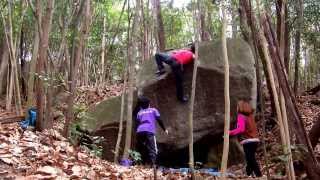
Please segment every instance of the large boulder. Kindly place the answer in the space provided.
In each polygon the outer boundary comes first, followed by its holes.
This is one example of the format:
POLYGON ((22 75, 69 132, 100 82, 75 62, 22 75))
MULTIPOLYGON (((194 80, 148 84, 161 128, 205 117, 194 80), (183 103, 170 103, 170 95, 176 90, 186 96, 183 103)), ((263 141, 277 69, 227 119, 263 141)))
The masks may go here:
MULTIPOLYGON (((215 42, 202 42, 199 46, 199 59, 198 72, 196 84, 196 94, 194 106, 194 128, 195 156, 196 160, 215 165, 220 161, 221 144, 224 126, 224 63, 222 56, 221 41, 215 42)), ((166 66, 167 73, 158 79, 155 75, 156 66, 153 60, 142 65, 137 77, 137 82, 138 94, 146 96, 150 98, 153 106, 159 109, 162 118, 169 131, 169 136, 165 135, 160 128, 158 128, 157 139, 160 155, 160 162, 167 165, 181 165, 187 163, 188 155, 188 122, 189 104, 183 104, 177 101, 176 95, 175 80, 170 68, 166 66), (177 162, 173 162, 174 157, 177 162)), ((227 42, 230 71, 230 85, 231 117, 232 127, 234 127, 236 112, 236 104, 239 99, 243 99, 250 100, 253 106, 255 106, 256 100, 256 82, 254 60, 250 47, 246 42, 240 39, 229 39, 227 42)), ((95 122, 90 125, 91 130, 96 130, 100 128, 99 133, 109 137, 111 136, 108 132, 102 133, 101 130, 106 128, 108 124, 114 126, 114 123, 118 121, 119 115, 120 101, 118 97, 110 101, 103 102, 90 112, 95 122)), ((184 86, 185 94, 190 97, 193 65, 184 66, 184 86)), ((231 142, 231 151, 233 155, 237 154, 239 145, 234 141, 231 142)), ((239 159, 239 157, 235 156, 230 160, 236 162, 233 159, 239 159)))

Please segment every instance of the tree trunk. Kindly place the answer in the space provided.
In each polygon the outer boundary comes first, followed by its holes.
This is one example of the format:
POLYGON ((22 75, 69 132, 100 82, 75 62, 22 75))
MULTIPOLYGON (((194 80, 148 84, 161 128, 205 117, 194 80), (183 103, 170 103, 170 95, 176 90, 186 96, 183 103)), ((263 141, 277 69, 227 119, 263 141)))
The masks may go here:
POLYGON ((6 81, 8 82, 5 81, 6 76, 9 72, 7 71, 8 67, 9 54, 7 46, 7 43, 4 41, 2 44, 2 52, 1 57, 0 74, 0 97, 5 90, 4 85, 8 84, 10 82, 6 81))
POLYGON ((46 123, 45 123, 47 128, 52 128, 53 126, 53 114, 52 110, 53 98, 54 80, 53 82, 54 75, 53 77, 53 68, 54 70, 52 59, 48 58, 51 60, 47 60, 49 61, 45 62, 46 70, 47 73, 46 73, 49 78, 48 82, 48 86, 46 88, 46 108, 45 113, 46 123))
MULTIPOLYGON (((208 27, 209 35, 208 33, 209 39, 211 39, 212 40, 214 36, 214 28, 212 24, 213 23, 208 23, 208 27)), ((208 17, 207 22, 212 22, 212 12, 211 11, 207 11, 207 19, 208 17)))
MULTIPOLYGON (((262 139, 263 151, 265 163, 267 174, 267 179, 269 180, 270 178, 269 161, 267 150, 266 141, 266 127, 265 110, 265 101, 263 92, 263 88, 260 84, 259 91, 261 92, 257 95, 259 95, 260 103, 260 110, 261 115, 260 115, 262 123, 262 137, 263 135, 262 139)), ((261 73, 259 70, 257 74, 257 80, 258 78, 261 85, 262 83, 261 73)), ((258 65, 259 67, 259 64, 258 65)))
POLYGON ((233 0, 231 0, 231 5, 232 9, 231 9, 232 25, 232 38, 236 38, 237 36, 238 31, 237 18, 237 3, 233 0))
MULTIPOLYGON (((295 175, 291 150, 291 146, 290 137, 288 126, 288 120, 286 106, 283 93, 281 89, 280 91, 280 102, 282 113, 283 126, 285 134, 285 145, 284 153, 288 155, 288 160, 286 166, 289 179, 294 180, 295 180, 295 175)), ((278 32, 277 36, 279 43, 280 59, 283 64, 286 61, 284 60, 286 47, 285 46, 286 43, 285 38, 285 20, 286 22, 285 15, 285 10, 287 5, 286 0, 278 0, 278 6, 281 8, 278 8, 278 23, 277 21, 278 26, 278 28, 277 26, 278 32)))
POLYGON ((284 35, 285 41, 284 58, 284 62, 287 73, 287 75, 289 75, 289 71, 290 57, 290 48, 291 50, 290 45, 291 47, 290 38, 290 34, 288 14, 288 5, 286 2, 285 9, 285 30, 284 35))
MULTIPOLYGON (((45 12, 46 10, 46 14, 42 17, 40 22, 37 23, 41 22, 40 35, 39 51, 38 58, 37 67, 37 72, 39 76, 45 76, 45 61, 47 61, 48 57, 47 50, 48 52, 49 40, 49 34, 51 29, 53 10, 54 4, 54 0, 48 0, 47 6, 45 12)), ((44 117, 45 107, 45 94, 43 80, 39 77, 37 77, 37 94, 36 92, 37 98, 37 117, 36 126, 38 130, 42 130, 47 128, 51 128, 48 125, 53 123, 47 122, 44 117)), ((36 1, 37 5, 39 2, 40 9, 42 8, 41 2, 40 3, 39 0, 36 1)))
POLYGON ((299 87, 299 74, 300 58, 301 58, 300 54, 301 48, 300 50, 301 38, 301 34, 303 26, 303 1, 301 0, 296 0, 296 6, 295 6, 297 14, 297 26, 295 36, 295 64, 294 83, 294 94, 297 95, 298 95, 299 87))
POLYGON ((197 75, 198 61, 198 53, 199 41, 199 37, 200 35, 202 39, 203 27, 201 29, 201 25, 199 27, 199 21, 201 23, 202 14, 200 7, 199 8, 201 2, 197 1, 192 1, 193 3, 193 20, 195 39, 195 50, 196 48, 195 54, 193 70, 192 82, 191 93, 189 108, 189 117, 188 115, 189 123, 189 167, 191 170, 191 179, 194 179, 194 150, 193 146, 194 142, 193 137, 193 124, 194 104, 195 100, 196 82, 197 75))
POLYGON ((73 37, 72 52, 70 60, 69 83, 69 92, 70 94, 67 100, 68 109, 66 115, 66 122, 65 124, 63 133, 65 137, 68 137, 70 123, 73 122, 74 118, 73 106, 74 102, 76 88, 78 76, 78 71, 80 63, 81 57, 82 52, 84 48, 84 44, 88 34, 89 30, 90 23, 91 17, 91 9, 90 0, 83 0, 81 3, 80 8, 77 15, 74 20, 72 27, 73 31, 73 37))
POLYGON ((160 51, 164 51, 166 47, 166 43, 164 27, 163 21, 161 13, 161 9, 160 0, 152 0, 153 4, 153 14, 156 24, 156 26, 157 38, 160 51))
POLYGON ((225 4, 222 4, 221 8, 222 8, 223 19, 222 30, 222 51, 224 62, 224 88, 225 108, 225 113, 224 132, 224 136, 223 151, 221 163, 221 172, 223 179, 226 179, 226 173, 228 160, 229 146, 229 139, 230 119, 230 103, 229 82, 229 65, 227 47, 226 34, 227 18, 225 12, 225 4))
MULTIPOLYGON (((134 9, 134 17, 131 29, 131 33, 129 28, 128 31, 128 98, 127 103, 128 101, 127 107, 126 126, 126 130, 125 145, 124 150, 123 159, 127 159, 129 156, 129 151, 131 147, 132 131, 132 111, 133 97, 134 79, 135 75, 134 74, 134 63, 135 57, 136 57, 134 52, 135 50, 135 44, 136 40, 138 40, 137 36, 138 34, 138 29, 140 1, 136 0, 136 6, 134 9)), ((129 12, 130 8, 128 3, 128 15, 130 14, 129 12)))
MULTIPOLYGON (((206 13, 204 5, 204 3, 206 2, 202 1, 197 2, 199 3, 200 9, 199 7, 200 18, 197 19, 200 19, 200 29, 201 41, 205 41, 209 40, 207 29, 206 22, 206 13)), ((211 23, 210 21, 209 23, 211 23)))
POLYGON ((106 23, 107 19, 106 15, 104 15, 103 20, 103 30, 101 46, 101 65, 100 69, 101 67, 100 74, 100 82, 102 86, 103 86, 105 79, 105 48, 106 42, 105 44, 106 39, 106 37, 105 39, 107 29, 106 27, 106 23))
POLYGON ((14 79, 13 81, 14 75, 13 77, 12 67, 11 69, 8 65, 8 69, 7 72, 8 70, 7 76, 8 74, 7 82, 9 83, 7 83, 6 104, 6 109, 7 111, 11 111, 12 100, 13 94, 13 83, 14 79))
POLYGON ((35 76, 36 64, 38 55, 39 45, 39 31, 38 26, 35 26, 35 31, 34 36, 33 47, 32 58, 30 62, 29 74, 28 78, 27 87, 27 109, 28 109, 33 106, 35 101, 34 92, 34 86, 35 76))
POLYGON ((126 94, 127 82, 128 77, 127 66, 128 63, 126 63, 126 66, 124 74, 124 82, 121 99, 121 109, 120 113, 119 128, 118 133, 117 140, 115 148, 114 163, 118 163, 119 158, 118 160, 119 155, 120 147, 123 131, 123 121, 124 117, 125 101, 126 94))
POLYGON ((23 98, 23 100, 26 100, 26 77, 27 79, 26 72, 26 64, 24 48, 25 47, 24 43, 25 44, 24 40, 25 36, 24 34, 23 25, 21 25, 20 40, 19 46, 20 50, 20 66, 18 73, 19 71, 19 75, 20 73, 19 79, 21 83, 21 95, 23 98))

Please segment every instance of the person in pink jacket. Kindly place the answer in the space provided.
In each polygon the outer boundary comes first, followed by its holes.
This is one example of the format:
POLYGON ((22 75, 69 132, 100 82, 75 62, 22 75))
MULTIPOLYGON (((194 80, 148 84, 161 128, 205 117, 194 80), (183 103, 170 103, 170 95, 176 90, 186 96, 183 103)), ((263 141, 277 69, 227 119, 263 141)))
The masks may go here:
POLYGON ((258 137, 258 132, 254 118, 253 112, 254 112, 251 106, 248 102, 243 101, 239 101, 237 107, 238 114, 237 117, 237 128, 234 129, 229 131, 230 136, 238 136, 241 144, 243 145, 243 149, 244 149, 247 166, 246 167, 246 172, 248 176, 250 176, 254 173, 257 177, 261 177, 262 175, 260 168, 255 156, 256 150, 260 141, 258 137))

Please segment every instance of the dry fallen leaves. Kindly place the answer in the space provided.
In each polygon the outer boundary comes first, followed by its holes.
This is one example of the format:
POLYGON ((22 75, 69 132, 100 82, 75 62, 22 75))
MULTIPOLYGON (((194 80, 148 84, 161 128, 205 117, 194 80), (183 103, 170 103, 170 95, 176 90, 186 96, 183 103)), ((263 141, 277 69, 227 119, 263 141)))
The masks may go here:
MULTIPOLYGON (((72 146, 59 132, 53 129, 41 132, 35 132, 28 130, 23 132, 17 123, 10 124, 0 124, 0 178, 30 179, 119 179, 153 179, 153 169, 137 166, 126 168, 103 160, 91 154, 84 149, 72 146)), ((300 97, 298 105, 305 123, 307 130, 311 128, 314 118, 320 111, 320 107, 309 102, 314 98, 313 97, 300 97)), ((92 94, 88 93, 86 97, 79 97, 79 101, 86 99, 91 96, 97 96, 100 100, 104 98, 116 95, 121 92, 121 87, 117 87, 116 90, 82 90, 92 92, 92 94)), ((276 127, 267 133, 267 144, 272 145, 272 152, 269 151, 270 154, 277 151, 276 146, 273 146, 277 141, 277 134, 278 130, 276 127)), ((157 175, 159 179, 189 179, 188 175, 177 173, 173 173, 165 174, 159 171, 157 175)), ((243 167, 237 167, 231 171, 239 177, 243 177, 243 167)), ((276 164, 271 164, 270 169, 273 175, 279 166, 276 164)), ((216 177, 210 177, 207 175, 199 174, 196 176, 205 177, 208 179, 216 179, 216 177)), ((265 166, 262 159, 260 160, 263 170, 265 166)), ((316 155, 320 154, 318 150, 316 155)), ((263 157, 261 153, 259 157, 263 157)), ((267 113, 271 112, 267 110, 267 113)))
MULTIPOLYGON (((153 179, 153 170, 142 166, 135 166, 128 168, 111 163, 101 159, 90 153, 85 149, 80 147, 74 147, 54 129, 48 130, 41 132, 35 132, 28 130, 22 131, 17 123, 3 125, 0 124, 0 176, 5 178, 26 179, 111 179, 153 179)), ((164 174, 158 170, 157 176, 161 179, 185 179, 187 175, 179 174, 164 174)), ((209 175, 203 175, 204 177, 209 175)))

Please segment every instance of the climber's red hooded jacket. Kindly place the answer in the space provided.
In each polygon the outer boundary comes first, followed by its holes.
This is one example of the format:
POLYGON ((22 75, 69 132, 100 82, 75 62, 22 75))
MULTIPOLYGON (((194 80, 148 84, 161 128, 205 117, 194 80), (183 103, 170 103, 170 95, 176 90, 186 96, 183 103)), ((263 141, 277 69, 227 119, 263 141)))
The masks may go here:
POLYGON ((173 51, 170 56, 174 58, 175 60, 181 64, 187 64, 191 62, 192 62, 193 58, 193 53, 189 50, 176 50, 178 51, 173 51))

